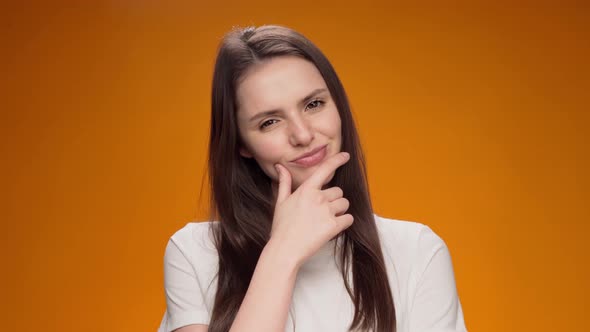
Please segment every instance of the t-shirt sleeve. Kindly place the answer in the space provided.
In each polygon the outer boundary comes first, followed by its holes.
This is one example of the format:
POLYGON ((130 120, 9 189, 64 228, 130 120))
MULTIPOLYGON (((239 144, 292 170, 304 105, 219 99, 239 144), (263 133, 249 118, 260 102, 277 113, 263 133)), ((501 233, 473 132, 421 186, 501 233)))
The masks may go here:
POLYGON ((428 227, 424 226, 420 233, 418 243, 419 267, 420 273, 410 313, 410 331, 431 332, 459 332, 466 331, 461 304, 457 292, 452 263, 449 251, 443 240, 428 227))
POLYGON ((172 238, 168 243, 165 251, 164 260, 164 283, 166 302, 166 312, 161 323, 158 332, 169 332, 184 326, 192 324, 209 324, 210 316, 205 304, 205 297, 204 290, 197 277, 195 269, 191 262, 188 250, 183 250, 172 238))

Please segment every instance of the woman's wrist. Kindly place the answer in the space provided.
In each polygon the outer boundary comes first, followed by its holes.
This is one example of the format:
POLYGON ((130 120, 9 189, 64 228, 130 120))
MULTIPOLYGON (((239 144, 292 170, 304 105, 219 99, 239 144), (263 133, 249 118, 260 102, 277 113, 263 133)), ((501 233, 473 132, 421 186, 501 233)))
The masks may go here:
POLYGON ((282 243, 271 238, 267 243, 262 251, 260 259, 264 259, 267 261, 272 262, 273 265, 280 266, 284 271, 288 271, 292 272, 296 274, 303 262, 299 258, 294 255, 291 248, 289 248, 282 243))

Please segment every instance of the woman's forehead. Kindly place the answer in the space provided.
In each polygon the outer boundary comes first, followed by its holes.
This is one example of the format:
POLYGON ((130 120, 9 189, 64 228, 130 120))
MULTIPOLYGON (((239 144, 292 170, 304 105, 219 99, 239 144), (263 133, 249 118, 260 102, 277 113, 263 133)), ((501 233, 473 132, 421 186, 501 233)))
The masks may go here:
POLYGON ((254 113, 260 111, 290 107, 294 106, 313 91, 319 89, 325 89, 326 85, 320 73, 313 63, 301 58, 292 56, 283 56, 264 61, 251 67, 240 81, 237 88, 237 100, 239 105, 239 109, 245 112, 245 115, 254 113))

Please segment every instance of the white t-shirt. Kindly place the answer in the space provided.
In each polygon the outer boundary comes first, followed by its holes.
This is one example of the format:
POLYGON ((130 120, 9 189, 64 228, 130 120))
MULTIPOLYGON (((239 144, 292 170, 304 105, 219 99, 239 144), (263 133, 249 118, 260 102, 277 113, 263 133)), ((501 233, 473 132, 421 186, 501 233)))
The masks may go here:
MULTIPOLYGON (((383 218, 375 215, 390 286, 394 300, 398 332, 453 332, 466 331, 461 305, 457 293, 450 254, 443 240, 428 227, 419 223, 383 218)), ((168 332, 190 324, 209 324, 215 296, 218 258, 209 230, 210 222, 188 223, 173 235, 167 245, 164 260, 164 281, 167 309, 157 332, 168 332)), ((285 332, 341 332, 348 331, 354 312, 354 306, 346 290, 333 250, 336 241, 332 240, 320 249, 317 254, 308 259, 298 272, 285 332)))

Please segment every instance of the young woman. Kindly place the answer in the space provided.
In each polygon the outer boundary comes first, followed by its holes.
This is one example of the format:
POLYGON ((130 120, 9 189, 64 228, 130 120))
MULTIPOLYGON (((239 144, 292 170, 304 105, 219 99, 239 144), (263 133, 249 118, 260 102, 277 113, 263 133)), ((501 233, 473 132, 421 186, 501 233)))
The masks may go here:
POLYGON ((167 245, 164 263, 167 308, 159 332, 328 331, 465 331, 462 310, 457 294, 449 251, 442 240, 425 225, 383 218, 373 213, 367 184, 363 154, 345 91, 330 62, 307 38, 292 30, 277 25, 233 30, 226 35, 219 48, 213 79, 209 166, 213 213, 210 222, 190 223, 174 234, 167 245))

